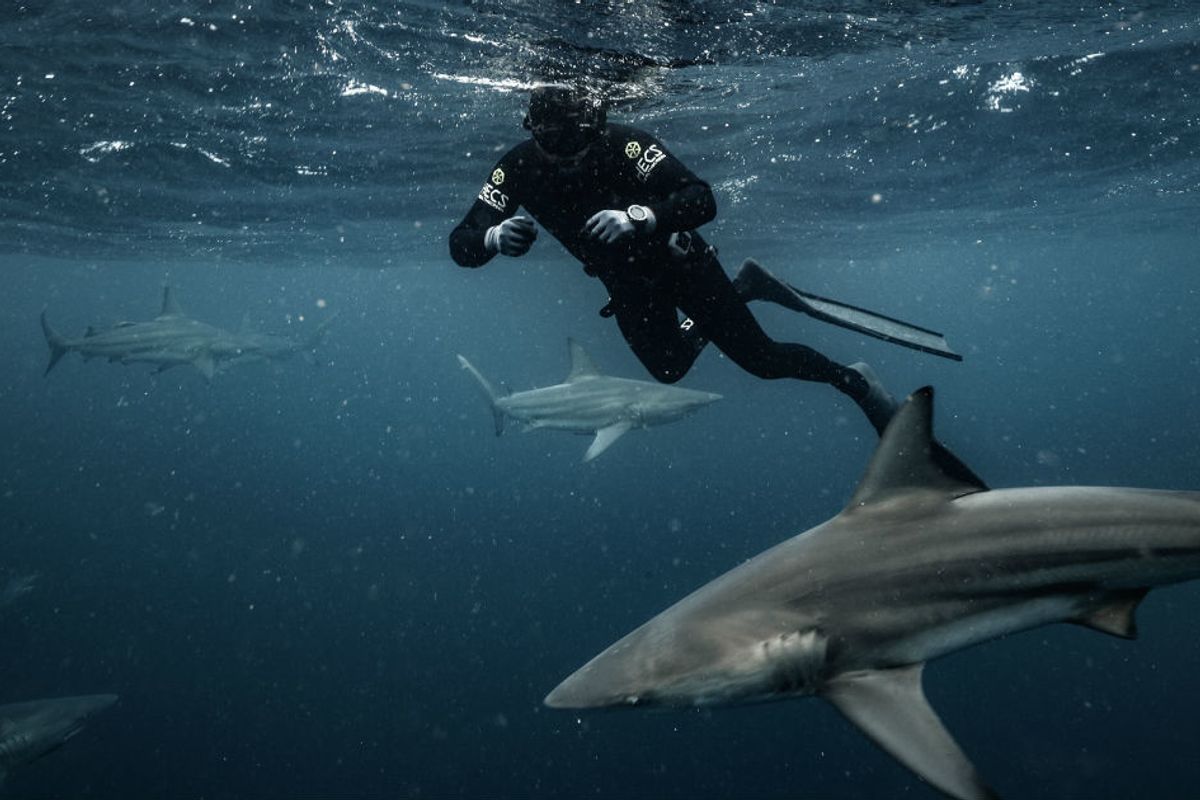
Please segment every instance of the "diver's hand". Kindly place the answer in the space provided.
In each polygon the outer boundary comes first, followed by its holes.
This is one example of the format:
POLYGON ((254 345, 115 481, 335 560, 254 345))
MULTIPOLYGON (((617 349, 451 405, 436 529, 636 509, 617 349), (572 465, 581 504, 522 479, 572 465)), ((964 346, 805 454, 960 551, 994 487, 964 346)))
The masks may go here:
POLYGON ((537 237, 537 229, 530 218, 522 215, 510 218, 488 229, 485 235, 485 247, 491 252, 509 256, 521 256, 528 252, 537 237))
POLYGON ((612 244, 627 238, 635 234, 637 229, 625 210, 604 210, 598 212, 588 219, 584 226, 584 232, 591 238, 606 244, 612 244))

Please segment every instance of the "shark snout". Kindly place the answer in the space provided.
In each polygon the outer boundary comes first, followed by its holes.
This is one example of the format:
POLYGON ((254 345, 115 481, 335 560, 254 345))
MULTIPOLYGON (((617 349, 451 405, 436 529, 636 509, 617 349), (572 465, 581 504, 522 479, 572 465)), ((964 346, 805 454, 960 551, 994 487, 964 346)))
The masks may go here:
POLYGON ((545 697, 544 703, 547 707, 559 709, 578 709, 599 707, 585 693, 580 691, 579 684, 570 677, 563 681, 545 697))
POLYGON ((563 709, 593 709, 627 705, 636 705, 643 700, 638 693, 609 680, 585 667, 565 679, 545 697, 544 704, 550 708, 563 709))
POLYGON ((107 709, 113 705, 118 701, 119 696, 114 694, 101 694, 99 695, 92 695, 79 698, 81 703, 83 715, 89 717, 107 709))
POLYGON ((635 677, 642 671, 638 666, 640 649, 637 644, 638 632, 634 633, 599 654, 565 679, 546 696, 544 702, 547 707, 565 709, 587 709, 626 705, 635 705, 644 699, 636 687, 644 682, 635 677))

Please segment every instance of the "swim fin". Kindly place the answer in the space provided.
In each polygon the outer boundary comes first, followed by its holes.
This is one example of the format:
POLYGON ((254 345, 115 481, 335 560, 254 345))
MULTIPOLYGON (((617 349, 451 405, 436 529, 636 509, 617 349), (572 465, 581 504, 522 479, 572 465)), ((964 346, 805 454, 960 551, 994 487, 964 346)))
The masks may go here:
POLYGON ((941 333, 849 304, 805 292, 775 277, 753 259, 745 259, 734 280, 740 294, 747 299, 770 301, 808 315, 816 319, 899 345, 956 361, 962 361, 963 357, 952 350, 941 333))

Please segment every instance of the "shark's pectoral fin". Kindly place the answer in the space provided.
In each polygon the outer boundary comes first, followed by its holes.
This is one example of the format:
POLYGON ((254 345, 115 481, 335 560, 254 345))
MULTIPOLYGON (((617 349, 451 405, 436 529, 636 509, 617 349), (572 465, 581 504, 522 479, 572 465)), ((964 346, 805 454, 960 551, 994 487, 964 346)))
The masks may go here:
POLYGON ((215 374, 216 368, 216 364, 211 354, 207 353, 202 353, 196 357, 193 361, 194 366, 203 374, 206 379, 211 380, 215 374))
POLYGON ((583 461, 589 461, 597 457, 615 442, 621 436, 630 430, 633 426, 631 422, 623 421, 598 430, 594 439, 586 452, 583 461))
POLYGON ((872 670, 841 674, 828 682, 822 694, 879 746, 940 791, 959 800, 997 800, 998 796, 984 784, 975 769, 944 726, 924 695, 921 683, 923 663, 889 670, 872 670))
POLYGON ((1137 607, 1149 592, 1149 588, 1139 588, 1114 594, 1103 604, 1074 620, 1074 623, 1111 635, 1127 639, 1134 639, 1138 636, 1135 614, 1137 607))

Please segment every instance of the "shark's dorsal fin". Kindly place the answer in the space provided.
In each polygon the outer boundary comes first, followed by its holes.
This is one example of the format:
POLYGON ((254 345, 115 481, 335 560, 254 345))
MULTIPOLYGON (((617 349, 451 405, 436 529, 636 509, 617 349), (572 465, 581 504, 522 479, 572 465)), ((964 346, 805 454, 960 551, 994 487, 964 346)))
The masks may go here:
POLYGON ((917 489, 932 490, 952 498, 987 490, 987 486, 967 467, 934 439, 932 429, 933 387, 927 386, 914 392, 895 414, 889 423, 847 508, 851 509, 882 501, 898 492, 917 489))
POLYGON ((183 316, 183 312, 174 296, 172 287, 164 285, 162 306, 159 317, 183 316))
POLYGON ((1138 636, 1135 614, 1137 607, 1149 592, 1149 588, 1139 588, 1116 593, 1102 604, 1072 621, 1080 625, 1121 638, 1134 639, 1138 636))
POLYGON ((821 693, 874 742, 922 778, 949 796, 963 800, 997 800, 998 796, 984 784, 974 767, 959 747, 925 697, 921 682, 923 663, 894 669, 862 671, 838 675, 827 683, 821 693))
POLYGON ((571 368, 565 382, 568 383, 582 379, 597 377, 601 374, 581 345, 572 338, 568 338, 568 343, 570 354, 571 368))

